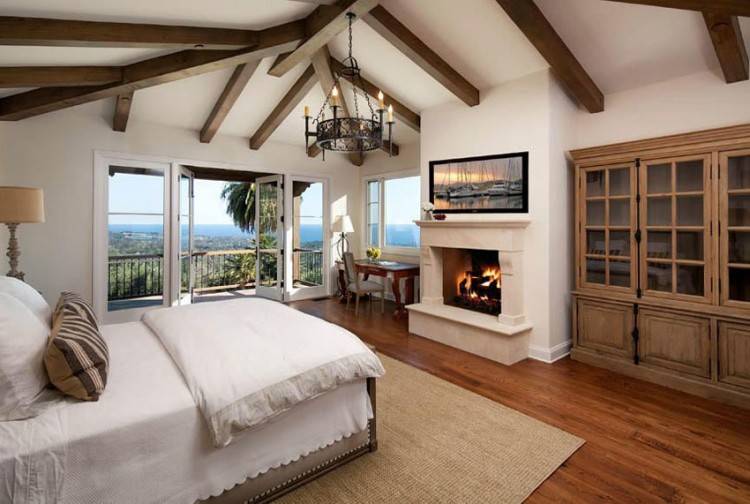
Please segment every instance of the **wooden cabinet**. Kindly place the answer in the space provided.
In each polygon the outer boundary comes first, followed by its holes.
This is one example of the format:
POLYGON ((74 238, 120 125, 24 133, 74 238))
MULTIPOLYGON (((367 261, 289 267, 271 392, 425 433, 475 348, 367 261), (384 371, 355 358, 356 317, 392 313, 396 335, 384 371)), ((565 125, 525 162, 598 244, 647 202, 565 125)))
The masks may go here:
POLYGON ((632 346, 633 316, 633 308, 629 305, 607 303, 585 300, 579 300, 577 304, 578 335, 578 344, 583 347, 608 354, 626 357, 633 355, 632 346))
POLYGON ((638 315, 639 339, 640 348, 638 352, 640 363, 644 365, 657 367, 703 378, 710 378, 711 362, 711 344, 710 319, 666 312, 658 309, 640 308, 638 315))
POLYGON ((718 325, 719 329, 718 339, 719 359, 719 382, 726 383, 750 390, 750 326, 742 324, 720 321, 718 325))
POLYGON ((576 167, 576 277, 573 357, 686 391, 750 407, 750 124, 733 127, 571 151, 576 167))

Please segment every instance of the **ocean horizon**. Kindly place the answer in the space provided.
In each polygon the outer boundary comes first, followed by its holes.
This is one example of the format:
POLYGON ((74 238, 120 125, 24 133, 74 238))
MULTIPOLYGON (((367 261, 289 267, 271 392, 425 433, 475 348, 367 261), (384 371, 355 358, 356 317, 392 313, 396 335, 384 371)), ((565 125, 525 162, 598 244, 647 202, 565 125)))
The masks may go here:
MULTIPOLYGON (((209 238, 234 238, 245 237, 252 240, 255 236, 253 232, 248 233, 241 231, 238 227, 228 224, 194 224, 194 236, 209 238)), ((390 245, 408 247, 418 247, 418 227, 413 224, 394 224, 386 226, 390 245)), ((110 233, 161 234, 163 225, 157 224, 111 224, 107 226, 110 233)), ((304 243, 321 242, 323 238, 322 226, 314 224, 301 224, 300 229, 300 241, 304 243)))

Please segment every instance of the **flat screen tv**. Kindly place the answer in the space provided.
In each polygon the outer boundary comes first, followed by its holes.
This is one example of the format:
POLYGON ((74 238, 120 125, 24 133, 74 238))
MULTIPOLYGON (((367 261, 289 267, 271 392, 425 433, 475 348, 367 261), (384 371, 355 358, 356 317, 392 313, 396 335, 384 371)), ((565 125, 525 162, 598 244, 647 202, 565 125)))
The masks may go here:
POLYGON ((505 154, 433 161, 429 162, 429 180, 430 200, 435 207, 435 213, 528 213, 528 152, 505 154))

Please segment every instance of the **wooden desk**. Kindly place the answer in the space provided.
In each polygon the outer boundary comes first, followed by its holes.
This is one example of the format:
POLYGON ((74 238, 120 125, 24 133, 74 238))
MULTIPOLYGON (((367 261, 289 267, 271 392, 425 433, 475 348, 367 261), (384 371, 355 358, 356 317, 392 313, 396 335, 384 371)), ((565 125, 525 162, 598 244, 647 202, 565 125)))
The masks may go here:
MULTIPOLYGON (((405 309, 405 304, 412 304, 414 301, 414 283, 415 279, 420 273, 420 266, 416 264, 382 260, 376 261, 371 261, 364 259, 354 261, 358 272, 363 274, 365 281, 370 275, 386 278, 390 276, 392 281, 392 290, 396 304, 395 318, 400 318, 408 313, 405 309), (405 296, 403 301, 400 290, 400 283, 401 279, 405 279, 405 296)), ((339 268, 339 288, 345 300, 349 294, 346 287, 345 275, 341 261, 337 261, 339 268)))

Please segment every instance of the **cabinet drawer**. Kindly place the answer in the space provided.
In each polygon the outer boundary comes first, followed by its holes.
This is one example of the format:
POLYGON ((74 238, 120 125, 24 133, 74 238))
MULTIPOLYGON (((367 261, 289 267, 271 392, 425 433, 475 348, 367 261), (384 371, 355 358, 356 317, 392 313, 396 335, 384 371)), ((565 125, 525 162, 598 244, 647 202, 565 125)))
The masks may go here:
POLYGON ((725 383, 750 389, 750 325, 745 325, 719 321, 719 381, 725 383))
POLYGON ((583 347, 606 353, 630 358, 633 354, 632 347, 633 315, 633 308, 629 305, 615 304, 579 299, 577 305, 578 313, 577 344, 583 347))
POLYGON ((642 308, 638 315, 638 323, 640 338, 639 356, 641 364, 654 366, 705 378, 710 378, 711 333, 709 319, 642 308))

